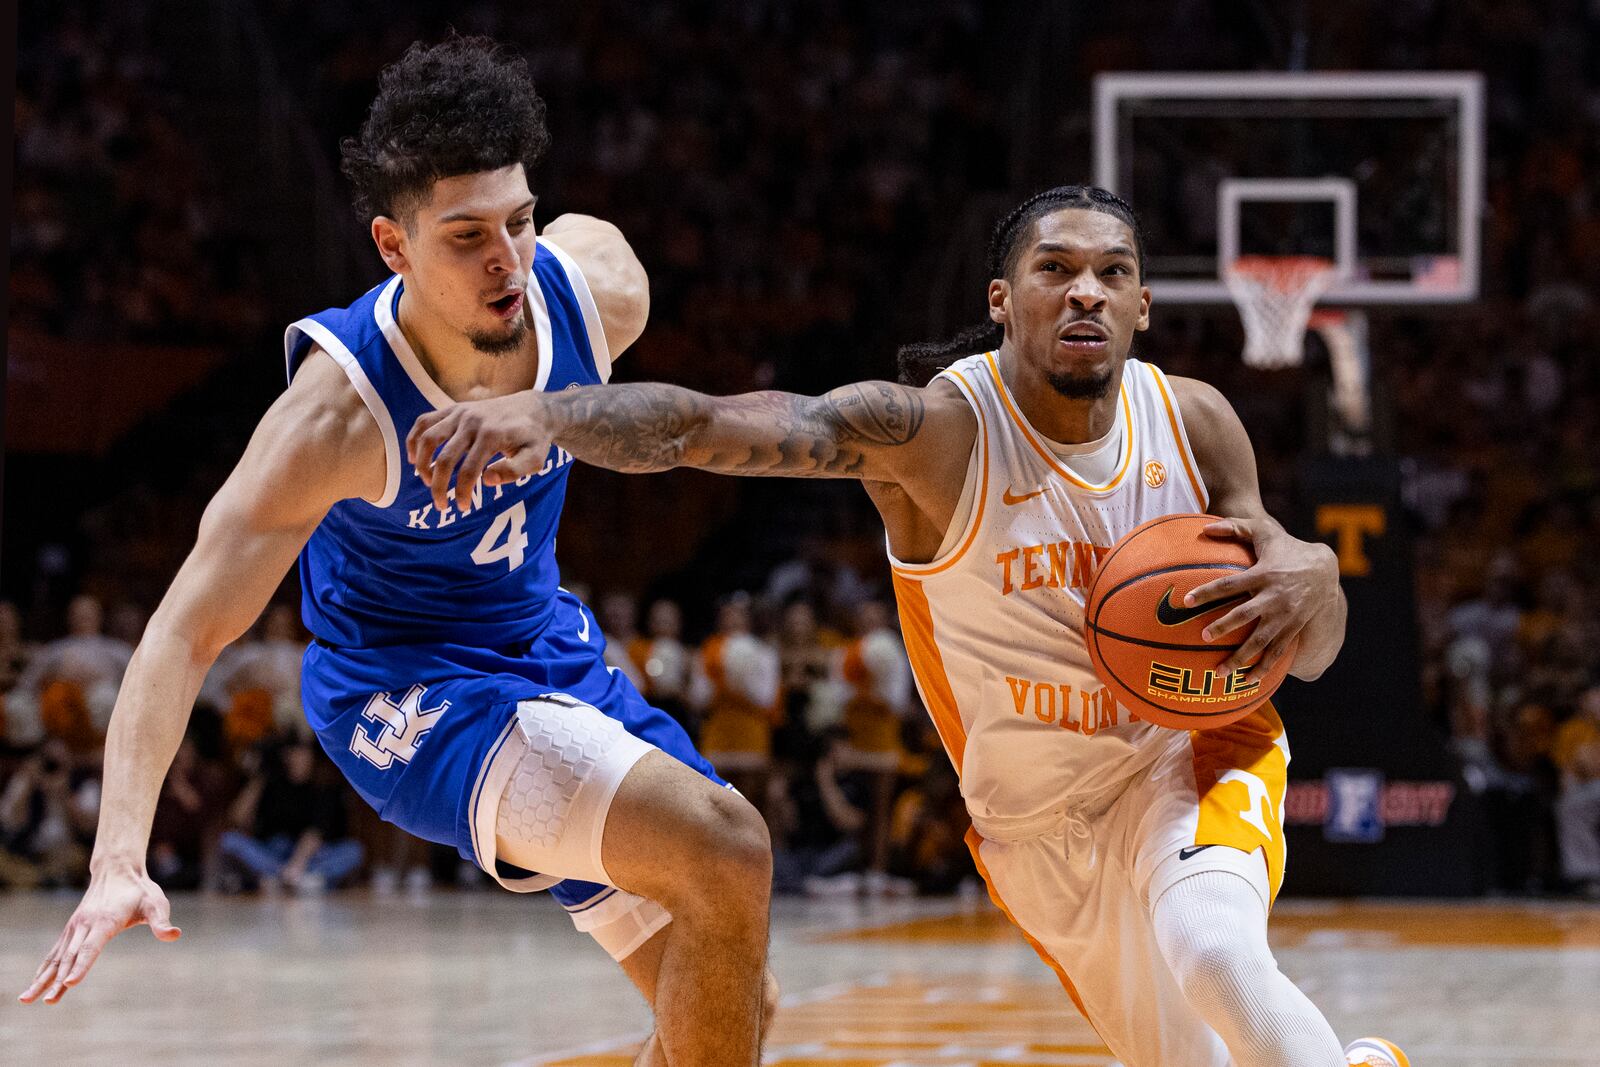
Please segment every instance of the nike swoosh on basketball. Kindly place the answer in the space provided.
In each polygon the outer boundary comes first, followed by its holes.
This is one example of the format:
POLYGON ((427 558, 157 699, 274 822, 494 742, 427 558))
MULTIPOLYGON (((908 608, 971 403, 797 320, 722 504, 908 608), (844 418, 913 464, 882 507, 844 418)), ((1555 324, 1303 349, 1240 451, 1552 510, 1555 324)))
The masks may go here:
POLYGON ((1191 858, 1198 853, 1215 846, 1209 844, 1205 845, 1186 847, 1179 850, 1178 857, 1181 861, 1191 858))
POLYGON ((1170 586, 1156 606, 1155 614, 1160 625, 1171 627, 1181 625, 1207 613, 1244 599, 1243 594, 1221 601, 1216 601, 1192 607, 1178 607, 1171 604, 1170 597, 1175 590, 1175 586, 1170 586))
POLYGON ((1003 493, 1002 498, 1003 504, 1009 506, 1019 504, 1025 501, 1038 496, 1045 492, 1047 487, 1042 487, 1032 492, 1021 495, 1014 495, 1008 487, 1003 493))

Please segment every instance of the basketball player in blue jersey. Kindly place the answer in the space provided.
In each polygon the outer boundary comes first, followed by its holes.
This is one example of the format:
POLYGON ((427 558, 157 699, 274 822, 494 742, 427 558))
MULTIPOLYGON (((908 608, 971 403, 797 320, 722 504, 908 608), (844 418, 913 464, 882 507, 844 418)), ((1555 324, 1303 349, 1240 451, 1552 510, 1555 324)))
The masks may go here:
POLYGON ((602 631, 587 609, 559 586, 553 543, 572 455, 555 447, 523 476, 442 507, 408 461, 403 438, 419 416, 459 401, 601 383, 647 321, 647 277, 620 232, 598 218, 561 216, 536 237, 528 176, 548 143, 543 110, 522 62, 505 59, 486 40, 453 38, 433 48, 415 47, 387 71, 360 136, 343 142, 344 165, 390 277, 353 303, 297 321, 286 334, 289 387, 263 418, 238 466, 205 512, 196 545, 159 607, 129 668, 109 729, 99 830, 86 895, 21 1000, 54 1003, 85 976, 110 937, 143 922, 162 940, 177 939, 166 899, 145 870, 146 843, 159 790, 202 680, 219 652, 252 624, 297 556, 310 645, 303 667, 304 708, 323 746, 363 798, 386 819, 430 841, 450 843, 510 890, 548 889, 617 961, 654 1007, 658 1026, 639 1062, 706 1067, 757 1063, 759 1033, 776 991, 765 971, 771 856, 763 820, 697 755, 683 730, 604 664, 602 631))
POLYGON ((1080 628, 1093 559, 1143 520, 1199 510, 1227 517, 1209 532, 1252 542, 1258 564, 1193 590, 1191 609, 1207 615, 1208 639, 1257 623, 1218 669, 1221 674, 1291 656, 1291 672, 1310 681, 1332 661, 1344 640, 1345 606, 1332 551, 1291 537, 1263 508, 1250 439, 1225 397, 1201 381, 1167 376, 1129 351, 1151 314, 1141 234, 1130 205, 1103 189, 1064 185, 1023 202, 998 223, 991 241, 988 322, 945 343, 902 351, 903 370, 926 360, 941 372, 925 387, 864 381, 815 398, 772 392, 718 398, 649 383, 508 396, 422 415, 407 439, 440 508, 525 477, 555 442, 585 461, 632 472, 687 466, 733 474, 860 478, 883 517, 907 648, 920 691, 959 776, 975 830, 967 839, 992 895, 1057 973, 1074 1003, 1127 1067, 1405 1067, 1405 1054, 1382 1039, 1360 1039, 1343 1050, 1320 1012, 1278 968, 1267 943, 1267 915, 1283 873, 1282 807, 1289 745, 1270 705, 1232 727, 1192 734, 1127 719, 1097 691, 1080 628))

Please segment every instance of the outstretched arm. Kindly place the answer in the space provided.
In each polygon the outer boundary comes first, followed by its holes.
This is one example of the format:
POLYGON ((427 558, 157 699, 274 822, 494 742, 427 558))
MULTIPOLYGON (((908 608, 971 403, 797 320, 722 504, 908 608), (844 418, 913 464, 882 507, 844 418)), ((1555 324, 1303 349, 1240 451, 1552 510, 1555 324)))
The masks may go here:
POLYGON ((1226 399, 1213 387, 1191 379, 1172 378, 1172 385, 1181 407, 1184 423, 1210 496, 1209 510, 1224 519, 1206 532, 1252 543, 1259 562, 1248 570, 1200 586, 1185 601, 1197 605, 1248 595, 1246 599, 1207 627, 1208 640, 1256 622, 1255 630, 1218 670, 1225 674, 1253 663, 1262 671, 1294 649, 1291 673, 1307 681, 1316 679, 1336 658, 1345 634, 1346 601, 1339 583, 1336 555, 1324 544, 1297 540, 1268 514, 1260 498, 1255 457, 1245 429, 1226 399))
POLYGON ((293 386, 263 419, 237 468, 206 509, 195 546, 151 619, 125 674, 108 729, 100 818, 85 896, 19 1000, 54 1003, 86 976, 108 940, 125 929, 148 922, 158 939, 177 939, 165 896, 146 871, 146 848, 160 787, 183 733, 201 683, 220 650, 243 633, 261 612, 320 519, 335 500, 375 488, 350 475, 352 456, 376 461, 366 469, 382 472, 382 444, 375 426, 330 360, 319 353, 315 362, 309 358, 293 386), (319 375, 344 388, 364 427, 339 406, 301 403, 319 375))
POLYGON ((588 463, 624 472, 650 472, 685 466, 734 475, 852 478, 894 482, 922 445, 929 395, 925 390, 875 380, 844 386, 817 398, 770 391, 718 398, 670 385, 652 383, 585 387, 552 393, 524 392, 423 414, 407 438, 408 453, 420 476, 430 483, 436 508, 446 509, 452 475, 458 510, 466 511, 479 476, 487 486, 513 480, 542 466, 552 442, 588 463))

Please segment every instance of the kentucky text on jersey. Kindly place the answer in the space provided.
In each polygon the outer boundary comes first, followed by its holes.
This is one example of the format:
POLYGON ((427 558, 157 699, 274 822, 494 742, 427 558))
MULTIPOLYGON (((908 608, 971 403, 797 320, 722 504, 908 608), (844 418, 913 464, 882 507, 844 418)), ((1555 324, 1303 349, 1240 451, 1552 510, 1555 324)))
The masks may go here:
MULTIPOLYGON (((318 639, 333 646, 366 648, 404 644, 444 642, 488 648, 532 640, 549 624, 559 577, 553 545, 573 457, 553 446, 542 470, 484 493, 480 485, 469 512, 438 511, 401 447, 417 416, 453 402, 425 371, 395 320, 405 282, 395 275, 347 307, 322 312, 292 324, 284 340, 291 379, 315 344, 339 363, 380 428, 386 454, 386 488, 378 500, 347 499, 335 505, 307 543, 299 562, 305 623, 318 639)), ((606 381, 610 369, 601 324, 582 274, 561 249, 541 240, 531 267, 527 296, 539 361, 535 388, 550 391, 606 381)))
MULTIPOLYGON (((420 509, 411 510, 407 522, 408 529, 436 529, 451 525, 461 517, 452 504, 443 512, 436 512, 431 502, 420 509)), ((572 454, 552 445, 549 456, 541 469, 517 479, 513 484, 516 489, 524 486, 537 477, 543 477, 573 461, 572 454)), ((474 486, 469 512, 476 512, 484 507, 484 486, 480 481, 474 486)), ((491 505, 504 497, 507 487, 503 485, 493 486, 493 495, 489 498, 491 505)))

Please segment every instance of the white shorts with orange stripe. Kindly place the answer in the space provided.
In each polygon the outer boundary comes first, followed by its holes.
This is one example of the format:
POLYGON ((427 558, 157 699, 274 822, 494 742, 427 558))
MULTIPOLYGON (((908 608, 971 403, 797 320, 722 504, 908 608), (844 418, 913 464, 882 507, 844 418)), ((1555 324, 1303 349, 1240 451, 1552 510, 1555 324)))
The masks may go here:
POLYGON ((1159 951, 1150 916, 1154 903, 1178 881, 1204 870, 1236 871, 1256 888, 1268 909, 1281 883, 1285 853, 1281 819, 1288 753, 1279 716, 1269 707, 1218 731, 1174 734, 1169 750, 1129 782, 1030 821, 1000 828, 977 819, 967 841, 993 898, 1059 978, 1071 999, 1126 1067, 1225 1067, 1231 1062, 1222 1041, 1187 1003, 1159 951))

